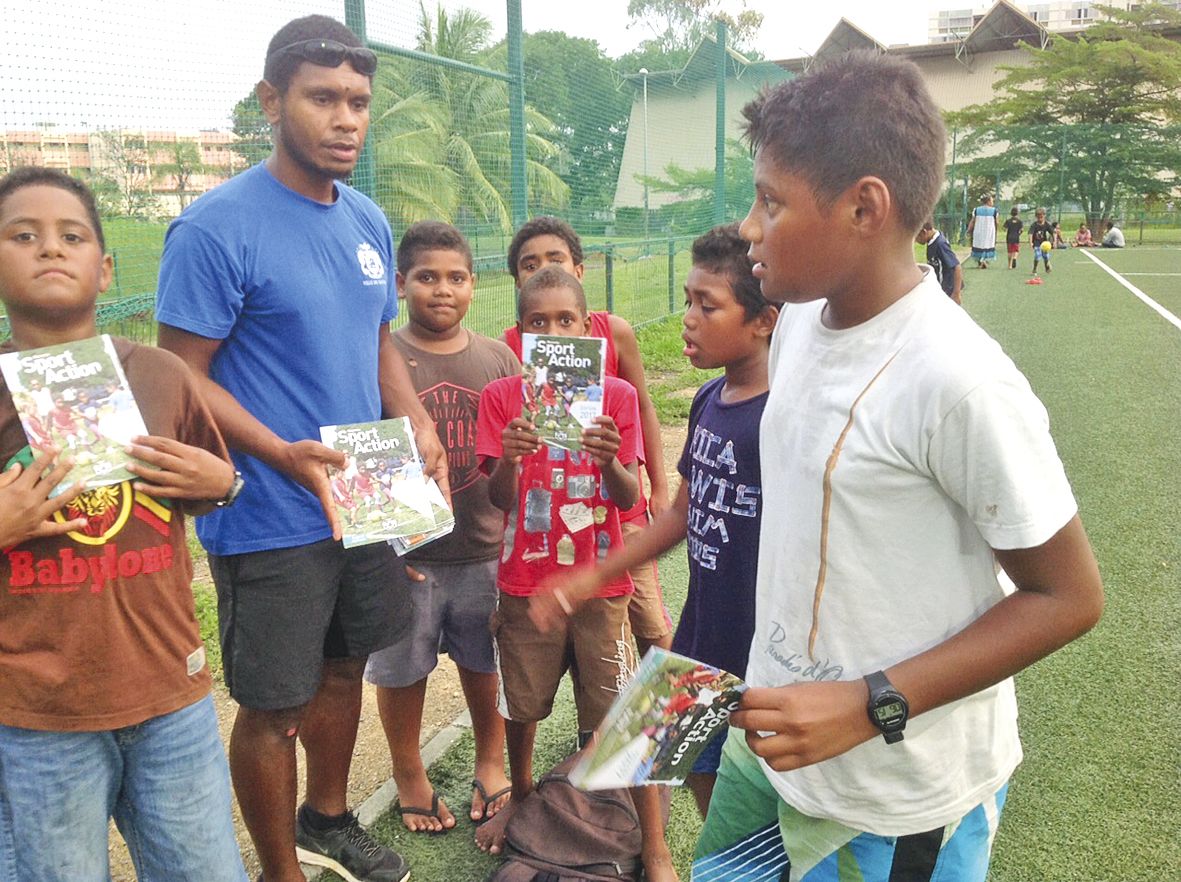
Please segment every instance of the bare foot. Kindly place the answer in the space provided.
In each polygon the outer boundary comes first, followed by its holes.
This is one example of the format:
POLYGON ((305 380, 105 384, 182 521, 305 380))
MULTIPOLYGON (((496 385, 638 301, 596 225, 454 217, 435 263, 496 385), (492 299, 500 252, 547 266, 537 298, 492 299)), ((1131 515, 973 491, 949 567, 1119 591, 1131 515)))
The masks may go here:
POLYGON ((406 828, 411 832, 438 833, 453 828, 457 820, 434 790, 424 772, 404 783, 398 780, 398 803, 396 807, 406 828))
POLYGON ((516 808, 516 801, 511 801, 494 816, 477 828, 475 837, 477 846, 483 851, 496 855, 501 853, 505 840, 505 829, 516 808))
POLYGON ((645 851, 642 856, 644 868, 644 877, 647 882, 679 882, 679 877, 673 865, 671 854, 666 846, 651 852, 645 851))
POLYGON ((508 803, 511 798, 511 786, 504 772, 503 766, 490 765, 486 768, 476 767, 476 776, 472 782, 473 791, 470 816, 473 821, 478 822, 489 820, 502 810, 508 803))

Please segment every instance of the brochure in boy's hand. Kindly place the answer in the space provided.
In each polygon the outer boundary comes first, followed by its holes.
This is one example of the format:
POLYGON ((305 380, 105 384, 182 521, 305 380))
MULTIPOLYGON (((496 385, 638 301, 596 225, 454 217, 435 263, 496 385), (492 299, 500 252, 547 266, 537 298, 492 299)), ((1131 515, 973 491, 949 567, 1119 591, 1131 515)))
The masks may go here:
POLYGON ((724 729, 746 686, 740 678, 723 670, 655 646, 645 656, 629 685, 619 694, 596 733, 595 741, 570 772, 570 781, 583 789, 591 790, 652 784, 681 785, 707 743, 724 729))
POLYGON ((344 470, 329 468, 329 475, 334 503, 341 521, 343 545, 347 548, 405 537, 425 536, 439 529, 451 515, 436 484, 424 477, 422 461, 415 444, 409 418, 404 417, 382 421, 321 427, 321 439, 324 444, 347 455, 344 470), (445 518, 437 511, 440 507, 446 514, 445 518))
POLYGON ((87 489, 132 480, 135 476, 123 467, 134 459, 124 450, 134 436, 148 434, 109 335, 41 348, 0 354, 0 367, 31 448, 38 452, 52 445, 74 461, 74 465, 54 494, 80 480, 87 489))
POLYGON ((522 334, 522 416, 534 424, 543 442, 551 446, 573 451, 581 451, 581 431, 592 424, 593 419, 603 413, 604 375, 606 339, 593 337, 575 337, 522 334))
POLYGON ((451 533, 455 525, 455 519, 440 488, 433 478, 427 478, 426 483, 426 491, 435 521, 435 527, 431 530, 407 536, 399 536, 392 539, 390 543, 399 557, 414 549, 451 533))

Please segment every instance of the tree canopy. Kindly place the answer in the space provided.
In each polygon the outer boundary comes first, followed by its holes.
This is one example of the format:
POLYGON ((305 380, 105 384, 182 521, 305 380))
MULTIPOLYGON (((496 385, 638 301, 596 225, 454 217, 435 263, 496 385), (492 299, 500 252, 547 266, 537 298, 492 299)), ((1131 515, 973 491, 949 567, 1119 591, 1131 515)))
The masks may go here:
POLYGON ((691 52, 704 36, 714 36, 715 22, 720 20, 728 25, 730 43, 741 52, 752 41, 762 24, 763 15, 747 7, 747 0, 629 0, 628 13, 634 27, 644 34, 644 43, 665 52, 691 52))
POLYGON ((1112 216, 1121 202, 1128 200, 1153 201, 1172 191, 1181 171, 1181 45, 1160 33, 1163 28, 1181 26, 1181 13, 1151 2, 1132 10, 1098 6, 1106 18, 1075 37, 1053 36, 1045 49, 1021 44, 1031 57, 1026 65, 1005 68, 993 100, 948 115, 948 123, 960 130, 959 148, 970 158, 959 172, 1021 183, 1032 198, 1050 204, 1057 196, 1080 205, 1092 220, 1112 216))

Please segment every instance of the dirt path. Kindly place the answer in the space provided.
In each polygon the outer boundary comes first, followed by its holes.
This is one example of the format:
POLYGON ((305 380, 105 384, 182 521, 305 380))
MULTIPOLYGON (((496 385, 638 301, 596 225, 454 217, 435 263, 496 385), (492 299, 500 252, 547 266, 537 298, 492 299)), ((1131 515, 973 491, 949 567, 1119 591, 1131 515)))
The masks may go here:
MULTIPOLYGON (((373 688, 366 685, 363 695, 362 715, 356 748, 354 752, 349 783, 349 803, 355 807, 376 791, 390 776, 389 754, 377 711, 373 688)), ((420 744, 424 744, 456 718, 465 707, 457 672, 449 657, 442 655, 428 682, 420 744)), ((680 482, 675 468, 686 437, 685 426, 667 426, 662 433, 666 469, 673 492, 680 482)), ((135 882, 134 870, 122 839, 112 823, 111 832, 111 861, 113 882, 135 882)), ((219 682, 213 689, 223 743, 227 744, 237 705, 219 682)), ((258 864, 235 802, 234 811, 238 840, 250 879, 257 877, 258 864)), ((195 561, 195 581, 211 582, 204 559, 195 561)), ((301 749, 299 776, 301 793, 303 788, 304 772, 301 749)))

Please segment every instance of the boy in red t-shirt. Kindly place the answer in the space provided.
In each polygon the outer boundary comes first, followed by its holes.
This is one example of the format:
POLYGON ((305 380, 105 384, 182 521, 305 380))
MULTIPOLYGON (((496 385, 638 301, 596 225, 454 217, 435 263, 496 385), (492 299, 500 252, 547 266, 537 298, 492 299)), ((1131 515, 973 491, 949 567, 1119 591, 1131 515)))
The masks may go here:
MULTIPOLYGON (((595 311, 588 314, 590 325, 586 335, 604 338, 607 342, 605 374, 623 379, 635 387, 638 401, 645 472, 648 478, 650 498, 645 500, 642 485, 640 497, 634 506, 620 512, 622 532, 626 543, 669 507, 669 486, 664 463, 660 422, 647 390, 645 372, 635 332, 629 323, 619 315, 595 311)), ((581 281, 584 272, 583 253, 580 238, 568 222, 554 216, 538 216, 523 224, 514 236, 508 250, 508 268, 519 290, 537 272, 548 266, 558 266, 581 281)), ((671 646, 673 625, 664 602, 655 562, 643 562, 630 571, 635 590, 631 598, 629 609, 630 624, 641 654, 654 645, 667 649, 671 646)), ((505 330, 503 340, 521 357, 521 327, 515 325, 505 330)))
MULTIPOLYGON (((611 376, 604 381, 603 414, 582 435, 582 451, 576 454, 543 445, 532 424, 522 417, 522 378, 511 377, 489 383, 480 399, 476 452, 488 476, 490 501, 506 513, 504 543, 497 578, 500 593, 493 626, 501 684, 500 711, 505 716, 513 801, 477 833, 479 847, 498 854, 509 814, 533 788, 532 755, 537 723, 549 715, 560 680, 568 666, 572 669, 581 741, 599 725, 615 695, 630 677, 636 658, 628 617, 628 601, 634 586, 626 573, 609 582, 556 629, 543 633, 528 618, 528 602, 548 578, 594 561, 622 546, 619 512, 633 506, 639 494, 638 467, 642 459, 636 391, 630 384, 611 376)), ((581 282, 559 267, 546 267, 522 286, 518 302, 520 329, 529 333, 588 337, 591 325, 581 282)), ((642 788, 636 799, 644 834, 644 861, 648 879, 660 882, 676 878, 664 840, 660 807, 655 790, 642 788)))

